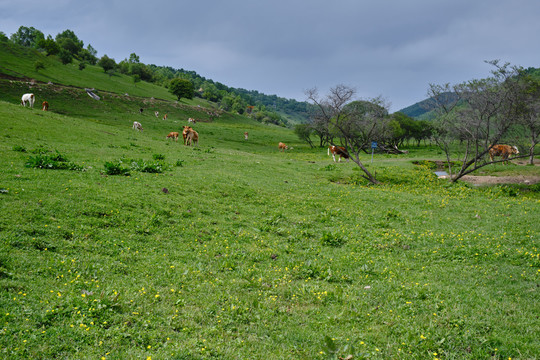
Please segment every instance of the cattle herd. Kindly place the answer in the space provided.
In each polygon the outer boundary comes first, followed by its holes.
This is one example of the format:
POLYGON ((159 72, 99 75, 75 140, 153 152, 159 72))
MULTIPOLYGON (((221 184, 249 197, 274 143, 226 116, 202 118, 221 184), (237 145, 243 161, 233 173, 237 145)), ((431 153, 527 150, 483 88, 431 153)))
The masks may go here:
MULTIPOLYGON (((509 156, 513 154, 518 155, 519 151, 517 147, 508 145, 496 144, 489 148, 490 161, 494 163, 494 157, 501 157, 504 164, 508 164, 509 156)), ((198 145, 199 135, 192 127, 187 125, 183 127, 182 135, 183 137, 183 143, 187 146, 198 145)), ((336 161, 335 155, 339 155, 338 163, 344 157, 348 162, 350 157, 345 147, 332 145, 328 147, 328 155, 331 155, 335 163, 336 161)), ((22 95, 21 100, 21 105, 25 107, 27 103, 31 109, 33 108, 35 101, 35 95, 32 93, 27 93, 22 95)), ((166 139, 171 139, 178 142, 179 132, 170 132, 166 137, 166 139)), ((132 128, 135 130, 140 131, 144 130, 141 123, 134 120, 132 128)), ((279 142, 278 147, 280 152, 291 149, 284 142, 279 142)), ((49 107, 49 103, 46 101, 42 101, 42 111, 48 111, 49 107)), ((195 124, 196 120, 192 118, 188 118, 188 123, 195 124)), ((248 132, 244 132, 244 139, 248 141, 248 132)), ((155 110, 154 115, 159 119, 159 112, 155 110)), ((169 115, 165 114, 164 113, 163 120, 167 120, 169 115)), ((144 109, 140 108, 138 113, 143 114, 144 109)))

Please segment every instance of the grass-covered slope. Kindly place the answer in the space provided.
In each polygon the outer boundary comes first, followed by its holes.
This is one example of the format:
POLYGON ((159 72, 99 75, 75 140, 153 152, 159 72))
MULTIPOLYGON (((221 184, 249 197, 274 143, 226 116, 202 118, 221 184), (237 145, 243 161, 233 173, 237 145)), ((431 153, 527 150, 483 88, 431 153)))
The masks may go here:
POLYGON ((82 88, 91 88, 121 94, 127 93, 133 96, 151 97, 170 100, 176 99, 166 88, 142 81, 134 84, 132 77, 116 73, 112 77, 105 73, 100 66, 87 65, 84 70, 79 70, 78 62, 74 60, 73 64, 64 65, 54 56, 46 56, 35 50, 8 43, 0 43, 0 76, 38 80, 40 82, 67 85, 82 88), (42 62, 46 68, 36 71, 34 64, 38 61, 42 62))
MULTIPOLYGON (((540 351, 539 322, 540 237, 538 192, 521 193, 512 187, 472 188, 461 184, 449 185, 424 168, 413 166, 408 159, 376 155, 374 165, 363 159, 385 185, 366 186, 351 163, 333 165, 323 150, 311 150, 297 143, 291 131, 225 115, 214 121, 194 124, 201 137, 198 149, 165 140, 167 132, 181 129, 191 108, 174 110, 176 103, 168 104, 171 115, 167 121, 133 112, 131 100, 106 94, 100 103, 83 94, 62 95, 63 89, 52 102, 59 113, 34 110, 0 101, 0 320, 0 353, 3 358, 156 359, 323 359, 354 355, 355 359, 424 359, 535 358, 540 351), (57 170, 24 166, 42 157, 59 155, 80 170, 57 170), (130 168, 130 176, 106 175, 106 162, 130 168), (294 146, 288 153, 277 152, 278 140, 294 146), (130 129, 134 119, 143 122, 143 133, 130 129), (147 164, 164 172, 142 172, 140 164, 147 164), (243 131, 250 131, 249 142, 243 139, 243 131)), ((437 156, 424 149, 409 156, 437 156)))

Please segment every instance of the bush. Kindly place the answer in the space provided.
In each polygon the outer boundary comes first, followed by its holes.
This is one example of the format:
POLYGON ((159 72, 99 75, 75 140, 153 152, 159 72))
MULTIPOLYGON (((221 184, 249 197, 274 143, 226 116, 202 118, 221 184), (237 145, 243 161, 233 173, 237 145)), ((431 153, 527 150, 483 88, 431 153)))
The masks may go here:
POLYGON ((130 174, 129 169, 125 168, 122 166, 122 162, 121 161, 116 163, 110 162, 106 162, 104 165, 105 169, 105 173, 108 175, 122 175, 129 176, 130 174))
POLYGON ((131 160, 131 170, 149 173, 162 173, 164 170, 164 166, 163 164, 159 162, 151 163, 146 163, 144 160, 141 159, 137 160, 131 160))
POLYGON ((153 154, 153 159, 156 160, 164 160, 165 158, 166 157, 162 154, 153 154))
POLYGON ((55 155, 49 155, 37 154, 39 155, 29 157, 24 165, 29 168, 51 169, 68 170, 82 171, 84 168, 80 166, 73 163, 68 162, 67 158, 66 158, 61 154, 57 152, 55 155))

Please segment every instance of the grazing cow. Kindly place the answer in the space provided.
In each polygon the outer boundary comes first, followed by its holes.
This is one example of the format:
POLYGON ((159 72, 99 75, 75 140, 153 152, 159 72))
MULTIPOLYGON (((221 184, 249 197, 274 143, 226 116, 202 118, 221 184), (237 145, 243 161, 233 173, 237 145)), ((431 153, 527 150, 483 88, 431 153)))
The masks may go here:
POLYGON ((514 154, 519 154, 519 149, 515 146, 504 145, 496 144, 498 145, 493 145, 489 150, 490 159, 493 163, 493 157, 496 156, 501 156, 504 161, 503 162, 503 163, 508 164, 508 159, 509 155, 514 154))
POLYGON ((133 129, 140 131, 143 131, 144 130, 141 124, 142 123, 140 123, 136 121, 134 121, 133 124, 133 129))
POLYGON ((47 101, 43 101, 42 106, 42 110, 44 111, 48 111, 49 107, 49 103, 47 101))
POLYGON ((193 142, 196 145, 198 145, 198 141, 199 137, 197 132, 195 130, 191 129, 188 131, 186 143, 187 146, 191 146, 193 142))
POLYGON ((191 118, 188 118, 188 122, 191 123, 195 124, 196 123, 195 119, 191 118))
POLYGON ((159 112, 157 111, 155 111, 155 115, 157 119, 159 116, 159 112))
POLYGON ((283 151, 288 149, 288 146, 285 144, 281 142, 280 141, 278 145, 279 151, 283 151))
POLYGON ((186 139, 188 134, 192 129, 193 131, 192 127, 188 126, 184 126, 183 129, 183 133, 182 131, 184 145, 186 145, 186 139))
POLYGON ((143 108, 140 108, 139 111, 140 115, 141 113, 141 116, 144 110, 143 108))
POLYGON ((336 162, 335 157, 335 155, 339 155, 340 156, 338 162, 341 162, 341 158, 346 158, 348 162, 349 160, 349 155, 347 152, 345 147, 335 146, 334 147, 333 145, 328 147, 328 155, 332 155, 334 162, 336 162))
POLYGON ((168 116, 166 113, 163 117, 163 120, 167 120, 168 116))
POLYGON ((169 138, 174 139, 176 141, 178 140, 179 134, 178 132, 170 132, 167 136, 166 138, 168 139, 169 138))
POLYGON ((248 140, 248 132, 245 132, 244 135, 245 140, 248 140))
POLYGON ((21 105, 26 106, 27 101, 28 103, 30 108, 33 108, 35 100, 35 97, 33 93, 29 93, 22 95, 21 101, 21 105))

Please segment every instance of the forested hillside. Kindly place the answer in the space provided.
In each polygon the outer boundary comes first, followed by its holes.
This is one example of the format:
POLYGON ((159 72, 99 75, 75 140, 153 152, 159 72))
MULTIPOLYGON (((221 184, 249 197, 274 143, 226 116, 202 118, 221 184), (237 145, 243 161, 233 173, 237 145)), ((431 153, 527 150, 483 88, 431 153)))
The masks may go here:
MULTIPOLYGON (((135 87, 141 87, 141 83, 150 83, 168 89, 172 80, 177 79, 182 79, 190 81, 194 89, 188 94, 184 94, 186 98, 198 97, 215 103, 223 110, 241 114, 247 113, 253 118, 262 123, 271 123, 283 126, 289 126, 307 121, 309 109, 309 103, 261 93, 256 90, 237 89, 201 76, 195 71, 142 63, 138 55, 134 52, 124 59, 119 61, 109 57, 105 54, 98 58, 98 51, 88 44, 85 49, 83 40, 79 39, 73 31, 67 30, 58 34, 53 38, 50 34, 46 37, 41 31, 32 27, 21 26, 16 33, 8 36, 0 31, 0 50, 4 52, 8 51, 18 58, 25 58, 27 63, 31 61, 31 69, 23 69, 44 73, 48 72, 53 65, 51 61, 61 63, 66 66, 75 64, 83 75, 91 66, 99 66, 112 78, 119 74, 130 76, 135 87)), ((11 63, 3 61, 0 67, 0 74, 21 78, 23 73, 27 76, 32 72, 21 70, 17 61, 11 63)))

